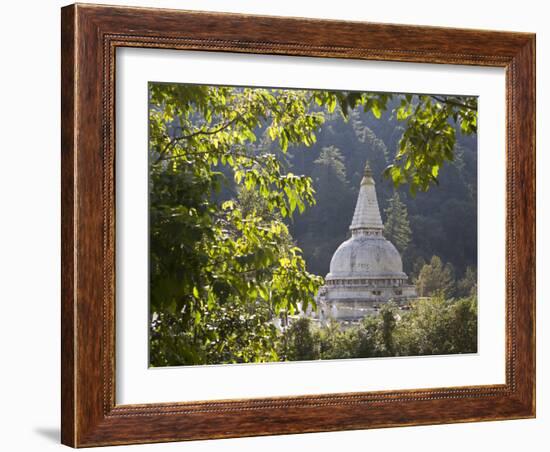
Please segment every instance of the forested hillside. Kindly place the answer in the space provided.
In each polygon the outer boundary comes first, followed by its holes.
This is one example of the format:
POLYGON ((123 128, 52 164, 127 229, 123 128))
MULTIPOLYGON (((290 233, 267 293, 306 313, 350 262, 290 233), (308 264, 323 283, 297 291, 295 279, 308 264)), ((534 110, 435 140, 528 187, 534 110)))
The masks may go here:
POLYGON ((412 196, 405 185, 397 190, 400 202, 390 204, 390 199, 396 195, 393 184, 381 174, 395 154, 395 149, 403 131, 403 126, 392 115, 391 107, 378 119, 358 109, 352 112, 350 120, 346 122, 341 115, 333 114, 326 120, 318 134, 316 143, 311 147, 290 148, 288 158, 289 170, 297 174, 311 176, 315 190, 316 205, 295 216, 290 224, 290 231, 304 255, 309 271, 322 276, 328 273, 330 260, 334 251, 343 240, 349 236, 348 229, 353 213, 365 162, 368 160, 375 176, 379 204, 386 227, 386 234, 401 251, 406 272, 414 279, 424 264, 429 263, 433 255, 439 256, 444 263, 453 265, 456 278, 462 278, 468 266, 477 269, 477 135, 465 136, 458 131, 454 162, 444 166, 439 174, 438 184, 426 192, 419 192, 412 196), (410 231, 404 241, 395 236, 392 226, 403 214, 409 219, 410 231), (401 212, 395 204, 401 204, 401 212))

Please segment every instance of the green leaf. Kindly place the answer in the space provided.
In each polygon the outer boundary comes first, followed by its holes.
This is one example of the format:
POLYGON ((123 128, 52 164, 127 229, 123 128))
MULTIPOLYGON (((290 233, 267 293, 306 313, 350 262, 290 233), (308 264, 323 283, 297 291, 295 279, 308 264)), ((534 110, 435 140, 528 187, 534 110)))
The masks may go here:
POLYGON ((380 119, 382 114, 382 112, 379 106, 378 102, 377 102, 373 104, 371 110, 374 116, 378 119, 380 119))

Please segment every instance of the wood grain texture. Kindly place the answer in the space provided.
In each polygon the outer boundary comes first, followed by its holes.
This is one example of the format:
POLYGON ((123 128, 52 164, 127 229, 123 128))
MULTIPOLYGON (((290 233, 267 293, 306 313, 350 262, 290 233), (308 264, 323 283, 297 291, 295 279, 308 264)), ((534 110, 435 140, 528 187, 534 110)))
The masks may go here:
POLYGON ((352 429, 534 417, 535 411, 535 38, 532 34, 288 18, 284 18, 76 4, 62 9, 62 443, 76 447, 352 429), (202 402, 116 406, 115 401, 115 180, 114 99, 116 48, 124 46, 379 60, 389 61, 494 66, 506 68, 507 135, 506 276, 506 384, 501 385, 202 402))
POLYGON ((75 66, 74 51, 75 47, 74 12, 73 8, 62 9, 61 52, 62 90, 61 107, 62 114, 61 147, 61 188, 62 192, 61 205, 62 249, 61 296, 62 305, 61 332, 62 341, 61 357, 61 388, 62 392, 61 409, 63 416, 61 439, 64 444, 75 444, 74 434, 76 388, 74 384, 75 371, 74 352, 76 342, 74 317, 75 313, 74 303, 77 299, 74 295, 74 252, 75 248, 74 223, 74 165, 75 135, 75 66))

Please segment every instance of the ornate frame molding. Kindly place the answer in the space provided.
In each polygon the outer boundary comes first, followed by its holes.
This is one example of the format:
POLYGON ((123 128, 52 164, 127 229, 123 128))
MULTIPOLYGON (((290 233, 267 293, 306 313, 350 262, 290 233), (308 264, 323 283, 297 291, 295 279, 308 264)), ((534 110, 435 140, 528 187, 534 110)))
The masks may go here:
POLYGON ((62 442, 73 447, 306 432, 534 417, 535 411, 535 36, 531 34, 302 19, 85 5, 77 4, 62 8, 62 442), (506 67, 507 140, 506 151, 506 384, 498 385, 307 396, 120 406, 115 404, 115 134, 115 56, 117 47, 140 47, 363 59, 412 62, 506 67))

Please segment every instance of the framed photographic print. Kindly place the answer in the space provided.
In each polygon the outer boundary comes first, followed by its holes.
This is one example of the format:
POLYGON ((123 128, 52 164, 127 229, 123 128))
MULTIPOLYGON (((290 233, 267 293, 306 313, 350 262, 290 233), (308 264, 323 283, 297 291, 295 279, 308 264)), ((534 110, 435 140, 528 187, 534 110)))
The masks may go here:
POLYGON ((75 4, 62 9, 62 443, 78 447, 535 417, 535 38, 533 34, 75 4))

